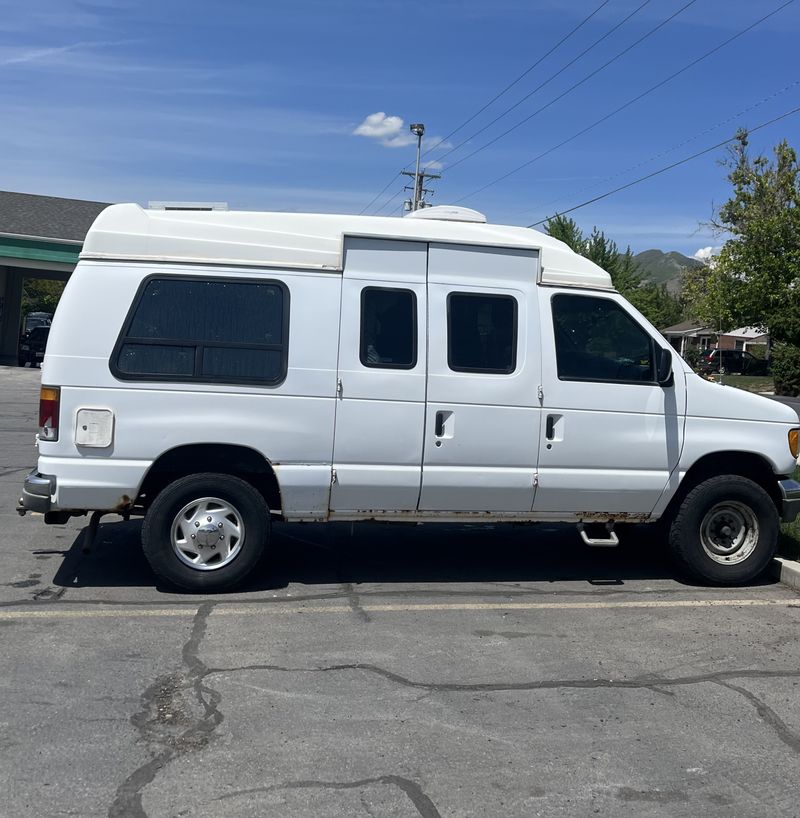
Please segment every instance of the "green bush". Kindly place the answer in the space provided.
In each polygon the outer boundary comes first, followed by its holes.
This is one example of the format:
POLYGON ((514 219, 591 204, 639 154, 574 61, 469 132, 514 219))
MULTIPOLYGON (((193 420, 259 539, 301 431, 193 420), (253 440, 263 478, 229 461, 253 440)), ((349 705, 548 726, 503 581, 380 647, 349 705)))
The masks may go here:
POLYGON ((686 362, 695 370, 699 367, 700 362, 704 352, 708 350, 702 350, 697 346, 688 346, 685 350, 683 357, 686 362))
POLYGON ((772 359, 772 368, 775 384, 775 395, 800 396, 800 347, 788 344, 776 344, 773 350, 772 359))

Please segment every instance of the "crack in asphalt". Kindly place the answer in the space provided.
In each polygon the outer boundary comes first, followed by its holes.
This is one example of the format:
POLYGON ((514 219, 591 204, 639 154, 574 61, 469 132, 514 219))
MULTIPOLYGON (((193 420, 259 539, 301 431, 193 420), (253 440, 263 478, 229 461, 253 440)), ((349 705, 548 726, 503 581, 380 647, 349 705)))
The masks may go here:
MULTIPOLYGON (((562 597, 599 597, 625 595, 633 597, 649 597, 670 596, 689 593, 696 589, 684 588, 649 590, 618 589, 561 589, 557 591, 545 589, 528 589, 517 591, 505 590, 501 591, 466 589, 462 590, 411 588, 407 590, 388 589, 358 592, 359 604, 361 599, 398 598, 414 597, 425 598, 499 598, 512 599, 543 596, 555 599, 562 597)), ((217 598, 205 601, 213 603, 217 608, 229 605, 277 605, 289 602, 311 602, 331 600, 347 600, 348 592, 344 590, 313 594, 299 594, 226 600, 222 601, 217 598)), ((153 607, 154 600, 138 600, 90 598, 80 599, 73 598, 68 601, 64 600, 59 604, 98 606, 153 607)), ((187 607, 187 602, 179 600, 158 600, 158 607, 187 607)), ((0 608, 30 604, 30 599, 0 601, 0 608)), ((714 588, 715 594, 724 594, 726 589, 714 588)), ((731 596, 740 593, 742 589, 732 589, 731 596)), ((788 610, 796 606, 787 605, 788 610)))
POLYGON ((475 683, 415 681, 376 665, 365 663, 349 663, 315 667, 295 667, 266 664, 255 664, 226 668, 207 668, 207 675, 216 675, 253 670, 260 670, 293 673, 322 673, 348 671, 364 671, 378 675, 403 686, 435 692, 492 692, 558 689, 563 688, 587 689, 604 688, 626 688, 633 689, 684 686, 708 682, 712 683, 731 679, 754 678, 800 678, 800 669, 776 670, 758 670, 738 669, 677 677, 664 677, 653 675, 623 679, 579 679, 539 680, 523 682, 483 682, 475 683))
POLYGON ((473 683, 416 681, 376 665, 365 663, 349 663, 310 668, 262 664, 245 665, 231 668, 207 668, 207 675, 220 675, 251 670, 259 670, 292 673, 323 673, 353 671, 361 671, 377 675, 401 686, 433 692, 507 692, 564 689, 592 690, 597 689, 646 689, 661 695, 673 695, 669 689, 705 683, 717 684, 741 695, 753 706, 764 723, 774 731, 780 740, 795 752, 800 752, 800 736, 795 732, 762 700, 750 691, 730 682, 734 679, 800 678, 800 670, 794 669, 780 670, 758 670, 738 669, 677 677, 664 677, 652 675, 627 679, 577 679, 541 680, 522 682, 491 682, 473 683))
POLYGON ((718 680, 716 683, 723 687, 736 692, 748 701, 755 709, 762 721, 776 733, 780 740, 796 753, 800 752, 800 737, 778 716, 776 712, 759 697, 750 691, 728 681, 718 680))
POLYGON ((361 621, 367 623, 372 621, 371 617, 360 604, 359 594, 354 589, 352 584, 348 582, 343 582, 342 585, 345 592, 345 597, 350 607, 361 621))
POLYGON ((240 790, 220 796, 214 800, 219 801, 245 795, 266 793, 284 790, 317 789, 337 790, 358 789, 373 784, 381 784, 394 786, 398 788, 406 795, 422 818, 443 818, 432 800, 422 789, 419 783, 411 779, 391 774, 376 777, 344 782, 330 781, 305 780, 272 785, 263 787, 240 790))
POLYGON ((45 601, 54 602, 59 600, 63 597, 67 590, 64 586, 60 587, 48 586, 32 595, 32 599, 38 602, 45 601))
POLYGON ((117 789, 114 800, 108 810, 108 818, 148 818, 142 803, 142 790, 153 781, 160 770, 173 760, 187 753, 204 748, 211 741, 212 735, 224 718, 218 708, 222 695, 205 683, 209 670, 199 656, 200 645, 206 633, 208 620, 215 604, 206 602, 200 605, 195 615, 190 635, 181 652, 183 668, 158 677, 141 695, 141 709, 131 717, 130 721, 152 754, 151 759, 128 775, 117 789), (189 712, 196 706, 200 706, 201 714, 197 716, 189 712), (193 702, 184 701, 189 690, 192 694, 193 702))

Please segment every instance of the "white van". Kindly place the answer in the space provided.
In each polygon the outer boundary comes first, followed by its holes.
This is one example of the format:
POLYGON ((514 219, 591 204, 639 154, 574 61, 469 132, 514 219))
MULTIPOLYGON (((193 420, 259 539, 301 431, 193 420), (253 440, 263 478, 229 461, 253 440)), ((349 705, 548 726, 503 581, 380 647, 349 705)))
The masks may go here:
POLYGON ((271 515, 285 521, 556 521, 577 523, 587 544, 615 545, 614 523, 665 523, 672 548, 682 566, 705 581, 730 584, 748 581, 764 570, 775 550, 780 519, 793 520, 800 508, 800 484, 790 480, 798 452, 798 417, 781 403, 704 381, 692 372, 652 325, 614 290, 609 274, 548 235, 524 228, 491 225, 476 211, 445 206, 421 210, 403 219, 286 213, 149 211, 130 204, 108 207, 92 226, 53 322, 42 372, 38 468, 26 479, 19 510, 43 512, 49 524, 92 511, 92 527, 101 513, 143 514, 143 550, 157 575, 185 589, 218 590, 245 578, 269 541, 271 515))

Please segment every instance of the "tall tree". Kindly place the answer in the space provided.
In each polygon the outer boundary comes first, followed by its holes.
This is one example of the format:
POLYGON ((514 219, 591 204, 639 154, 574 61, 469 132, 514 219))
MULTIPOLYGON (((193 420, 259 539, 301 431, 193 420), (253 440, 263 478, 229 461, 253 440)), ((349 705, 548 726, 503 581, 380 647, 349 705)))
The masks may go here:
POLYGON ((613 267, 612 279, 619 292, 628 297, 635 292, 655 286, 644 282, 641 267, 635 260, 629 245, 624 252, 617 254, 613 267))
POLYGON ((688 275, 686 282, 686 293, 692 312, 701 320, 716 328, 728 330, 738 326, 757 326, 768 330, 774 340, 800 344, 800 172, 795 152, 785 140, 774 147, 772 160, 762 155, 754 158, 749 155, 747 131, 740 131, 722 164, 728 168, 728 178, 732 186, 732 197, 720 207, 712 225, 729 236, 717 258, 708 267, 688 275))
POLYGON ((666 285, 662 284, 647 283, 632 291, 625 294, 632 304, 650 320, 658 328, 663 329, 681 321, 684 316, 684 311, 680 300, 671 294, 667 289, 666 285))
POLYGON ((46 279, 25 278, 23 283, 22 306, 23 313, 39 311, 54 313, 57 305, 65 286, 64 282, 46 279))
POLYGON ((545 228, 548 234, 564 242, 576 252, 590 259, 610 274, 615 288, 649 319, 657 327, 663 328, 679 321, 683 315, 680 302, 666 290, 666 286, 643 282, 641 270, 635 261, 630 247, 621 253, 616 243, 595 226, 590 235, 585 236, 575 221, 560 214, 547 221, 545 228))
POLYGON ((575 252, 583 255, 585 248, 585 239, 581 230, 574 220, 563 215, 557 215, 548 220, 545 226, 546 232, 552 237, 562 241, 575 252))
POLYGON ((615 241, 609 238, 595 226, 589 236, 585 241, 585 250, 584 255, 610 274, 617 287, 616 275, 619 265, 619 251, 615 241))

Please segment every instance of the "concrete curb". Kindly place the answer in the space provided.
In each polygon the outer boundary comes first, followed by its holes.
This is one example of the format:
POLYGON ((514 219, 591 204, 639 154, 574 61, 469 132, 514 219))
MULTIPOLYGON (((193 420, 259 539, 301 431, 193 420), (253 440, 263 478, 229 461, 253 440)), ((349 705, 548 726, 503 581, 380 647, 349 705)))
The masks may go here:
POLYGON ((795 590, 800 591, 800 562, 776 556, 773 560, 771 570, 772 575, 782 583, 795 590))

